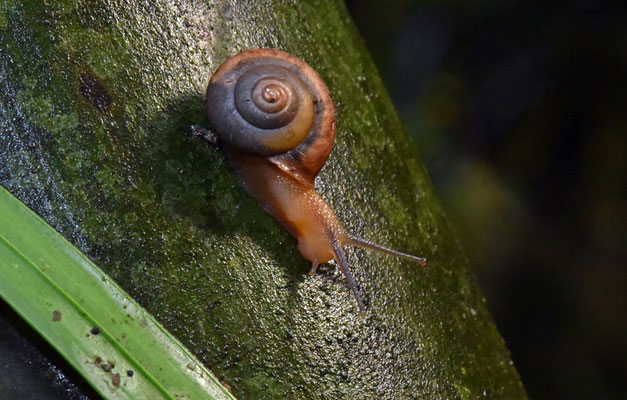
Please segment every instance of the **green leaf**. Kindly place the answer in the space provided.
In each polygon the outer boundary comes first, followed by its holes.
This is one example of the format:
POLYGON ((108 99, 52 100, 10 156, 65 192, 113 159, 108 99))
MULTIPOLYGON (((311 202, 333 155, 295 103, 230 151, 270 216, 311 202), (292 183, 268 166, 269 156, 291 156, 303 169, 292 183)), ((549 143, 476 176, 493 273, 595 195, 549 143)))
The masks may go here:
POLYGON ((36 330, 105 398, 234 399, 199 361, 113 281, 71 244, 0 185, 0 296, 9 304, 36 330))

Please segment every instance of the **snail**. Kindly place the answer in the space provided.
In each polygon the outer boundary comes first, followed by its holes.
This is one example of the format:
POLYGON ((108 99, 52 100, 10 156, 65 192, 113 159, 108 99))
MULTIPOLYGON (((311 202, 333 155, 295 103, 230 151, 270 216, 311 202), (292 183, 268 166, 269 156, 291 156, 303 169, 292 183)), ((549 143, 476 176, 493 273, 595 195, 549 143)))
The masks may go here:
POLYGON ((243 188, 259 202, 264 210, 278 220, 297 241, 300 254, 312 264, 310 274, 314 275, 319 265, 335 258, 347 280, 362 314, 365 308, 352 276, 344 250, 344 246, 356 246, 398 256, 425 265, 426 259, 395 251, 349 234, 331 208, 314 187, 315 178, 326 162, 334 146, 335 130, 335 110, 327 86, 313 68, 297 57, 282 51, 270 49, 253 49, 238 54, 226 60, 214 73, 207 88, 206 101, 209 130, 196 127, 194 133, 223 149, 243 188))

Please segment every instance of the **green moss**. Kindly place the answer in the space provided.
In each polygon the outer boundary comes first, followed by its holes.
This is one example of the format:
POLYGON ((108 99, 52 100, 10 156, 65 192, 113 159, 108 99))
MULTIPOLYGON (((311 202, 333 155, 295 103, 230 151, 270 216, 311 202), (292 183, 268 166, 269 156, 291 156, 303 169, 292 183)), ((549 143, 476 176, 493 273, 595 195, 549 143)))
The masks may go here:
POLYGON ((277 383, 274 379, 261 373, 246 378, 242 381, 246 386, 252 398, 256 398, 261 399, 261 398, 274 399, 283 397, 283 389, 281 385, 277 383))
POLYGON ((394 226, 402 226, 411 220, 404 204, 400 202, 398 198, 385 190, 376 191, 375 198, 375 202, 378 204, 389 223, 394 226))
POLYGON ((16 0, 5 0, 2 7, 0 9, 0 29, 5 29, 8 27, 10 14, 14 12, 16 8, 16 0))
POLYGON ((112 56, 120 51, 115 44, 115 40, 104 33, 96 31, 92 29, 87 29, 73 24, 60 33, 60 38, 59 43, 60 50, 70 54, 75 60, 88 65, 95 74, 102 78, 107 79, 117 77, 116 68, 120 67, 112 56))
POLYGON ((477 398, 478 396, 473 397, 472 394, 471 390, 464 386, 463 385, 455 384, 455 388, 457 391, 459 398, 463 400, 467 400, 473 398, 477 398))
MULTIPOLYGON (((54 135, 72 131, 78 124, 78 119, 76 113, 68 112, 62 108, 57 107, 57 104, 50 98, 43 96, 37 96, 35 89, 26 89, 18 92, 17 97, 19 101, 22 105, 29 121, 40 128, 54 135)), ((32 82, 26 82, 30 85, 36 85, 36 79, 32 82)))

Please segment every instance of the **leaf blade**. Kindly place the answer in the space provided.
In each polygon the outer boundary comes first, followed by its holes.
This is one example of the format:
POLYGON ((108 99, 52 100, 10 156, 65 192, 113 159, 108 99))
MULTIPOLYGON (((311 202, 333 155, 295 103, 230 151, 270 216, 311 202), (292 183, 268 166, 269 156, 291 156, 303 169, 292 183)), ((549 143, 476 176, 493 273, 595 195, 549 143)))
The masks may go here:
POLYGON ((218 380, 152 317, 78 250, 0 185, 0 295, 48 341, 98 391, 107 398, 193 398, 234 399, 221 385, 218 380), (95 327, 99 328, 97 334, 90 332, 95 327), (133 371, 132 378, 126 371, 133 371))

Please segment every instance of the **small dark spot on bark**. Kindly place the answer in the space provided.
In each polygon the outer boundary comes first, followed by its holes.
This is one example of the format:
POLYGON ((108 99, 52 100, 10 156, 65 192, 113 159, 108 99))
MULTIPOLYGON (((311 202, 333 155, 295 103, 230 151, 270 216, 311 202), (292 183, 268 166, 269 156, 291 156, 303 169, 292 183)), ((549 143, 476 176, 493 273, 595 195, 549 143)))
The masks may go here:
POLYGON ((129 377, 133 377, 134 375, 134 371, 132 370, 127 370, 127 376, 129 377))
POLYGON ((98 326, 94 326, 90 331, 90 333, 94 335, 98 335, 100 332, 100 328, 98 326))
POLYGON ((111 104, 111 98, 106 89, 98 79, 89 73, 81 73, 79 77, 79 90, 89 103, 93 105, 98 111, 103 112, 109 108, 111 104))
POLYGON ((120 377, 119 373, 117 373, 112 375, 112 383, 115 388, 119 387, 120 383, 120 377))
POLYGON ((53 316, 52 320, 55 322, 61 321, 62 317, 62 313, 60 311, 56 310, 53 311, 53 316))

